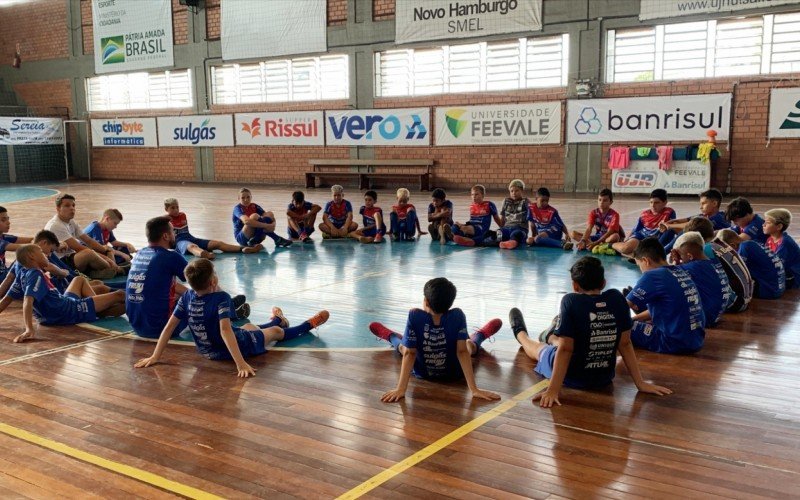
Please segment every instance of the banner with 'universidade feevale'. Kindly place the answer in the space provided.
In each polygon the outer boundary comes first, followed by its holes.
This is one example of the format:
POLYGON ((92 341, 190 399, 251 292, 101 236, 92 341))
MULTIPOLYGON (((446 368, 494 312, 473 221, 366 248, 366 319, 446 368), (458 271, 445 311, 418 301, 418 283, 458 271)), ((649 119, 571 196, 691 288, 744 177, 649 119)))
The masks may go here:
POLYGON ((170 67, 174 65, 173 50, 172 7, 170 0, 92 0, 95 70, 97 74, 116 72, 125 72, 155 68, 170 67))

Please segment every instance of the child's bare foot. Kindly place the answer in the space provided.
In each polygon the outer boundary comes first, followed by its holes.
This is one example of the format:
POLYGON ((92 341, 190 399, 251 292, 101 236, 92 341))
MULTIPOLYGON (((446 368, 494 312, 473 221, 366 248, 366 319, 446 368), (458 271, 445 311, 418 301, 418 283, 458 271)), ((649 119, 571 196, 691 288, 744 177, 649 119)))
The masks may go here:
POLYGON ((15 343, 21 343, 27 340, 35 338, 34 337, 35 333, 31 331, 25 331, 25 332, 19 335, 13 339, 14 344, 15 343))
POLYGON ((201 257, 210 260, 214 260, 216 255, 212 252, 203 250, 201 254, 201 257))
POLYGON ((280 327, 284 328, 288 328, 290 325, 288 319, 284 316, 281 308, 276 306, 272 308, 272 318, 280 318, 280 327))
POLYGON ((250 254, 257 253, 263 250, 263 248, 264 248, 262 244, 257 244, 257 245, 250 247, 243 247, 241 251, 245 254, 250 254))

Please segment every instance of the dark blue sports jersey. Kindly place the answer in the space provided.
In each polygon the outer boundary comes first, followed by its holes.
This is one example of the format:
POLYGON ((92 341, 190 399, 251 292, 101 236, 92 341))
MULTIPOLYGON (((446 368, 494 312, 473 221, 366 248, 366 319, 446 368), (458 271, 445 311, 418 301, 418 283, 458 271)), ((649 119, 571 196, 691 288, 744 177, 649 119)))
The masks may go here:
POLYGON ((763 231, 764 219, 757 214, 756 213, 750 223, 743 229, 738 226, 739 225, 734 224, 730 227, 738 234, 746 234, 754 241, 762 245, 766 244, 767 236, 763 231))
POLYGON ((565 378, 564 384, 571 387, 597 387, 606 385, 612 381, 615 375, 616 355, 622 333, 631 329, 632 325, 630 310, 621 292, 615 289, 609 289, 598 295, 578 293, 568 293, 561 300, 559 318, 554 332, 555 336, 573 338, 574 346, 565 378))
POLYGON ((313 209, 313 205, 311 202, 305 201, 301 207, 297 208, 293 202, 288 204, 288 211, 293 212, 297 216, 304 216, 313 209))
POLYGON ((31 296, 34 300, 33 309, 42 324, 53 325, 71 325, 86 321, 91 321, 95 320, 93 304, 89 304, 91 299, 81 299, 62 295, 40 269, 33 269, 23 268, 22 279, 23 293, 25 297, 31 296))
MULTIPOLYGON (((65 277, 59 277, 51 276, 50 279, 52 283, 61 294, 65 293, 67 288, 73 279, 77 276, 76 272, 57 257, 53 251, 48 257, 49 262, 55 266, 70 273, 65 277)), ((15 299, 22 299, 22 288, 21 281, 24 268, 19 262, 15 262, 11 267, 11 271, 15 276, 15 285, 12 285, 12 289, 16 287, 19 296, 11 296, 15 299)), ((9 289, 9 294, 13 291, 9 289)))
POLYGON ((540 209, 535 203, 529 205, 528 221, 533 222, 537 234, 544 232, 554 236, 562 233, 565 225, 558 212, 555 208, 549 205, 540 209))
POLYGON ((477 228, 476 232, 486 231, 490 228, 493 216, 498 214, 496 206, 492 201, 484 201, 480 203, 472 203, 469 210, 470 214, 469 224, 477 228))
MULTIPOLYGON (((442 222, 452 226, 453 222, 452 216, 453 212, 453 203, 449 200, 445 200, 439 210, 440 211, 444 209, 449 209, 450 213, 450 217, 446 219, 441 219, 442 222)), ((435 214, 437 211, 437 207, 431 202, 428 207, 428 214, 435 214)))
POLYGON ((800 287, 800 249, 797 243, 788 233, 784 233, 779 245, 775 245, 774 240, 770 237, 768 241, 770 250, 774 247, 774 253, 779 257, 782 262, 786 276, 787 286, 790 282, 792 287, 796 288, 800 287))
POLYGON ((0 237, 0 282, 4 279, 8 271, 6 264, 5 254, 6 248, 9 243, 16 243, 18 239, 17 237, 12 235, 5 234, 0 237))
POLYGON ((102 245, 106 245, 109 243, 116 241, 113 231, 109 231, 101 227, 98 221, 94 221, 84 228, 83 232, 90 237, 102 245))
POLYGON ((352 206, 350 202, 346 200, 336 203, 332 200, 327 202, 324 208, 324 212, 332 223, 338 227, 344 224, 347 218, 347 214, 352 212, 352 206))
POLYGON ((414 374, 420 378, 457 379, 463 377, 463 373, 457 357, 457 341, 468 339, 466 320, 465 316, 461 309, 455 308, 444 313, 438 326, 433 324, 433 317, 422 309, 413 309, 409 312, 407 324, 402 343, 406 347, 416 349, 416 357, 414 365, 414 374))
POLYGON ((786 275, 781 259, 766 248, 753 240, 741 242, 738 251, 745 262, 757 286, 756 297, 763 299, 776 299, 781 297, 785 290, 786 284, 786 275))
POLYGON ((661 344, 659 352, 693 352, 702 347, 705 333, 704 329, 705 319, 698 289, 687 271, 675 266, 666 266, 648 271, 642 275, 626 298, 631 303, 635 305, 638 311, 649 310, 654 327, 661 333, 661 344))
POLYGON ((185 281, 184 272, 187 262, 183 256, 174 251, 155 246, 151 246, 142 249, 133 257, 126 285, 126 312, 130 323, 137 335, 157 339, 168 320, 176 302, 175 290, 176 278, 185 281))
POLYGON ((718 211, 717 213, 709 217, 703 214, 699 214, 698 217, 703 217, 708 219, 712 224, 714 231, 717 231, 723 229, 730 229, 730 224, 725 217, 724 212, 718 211))
POLYGON ((241 217, 245 215, 248 217, 255 213, 261 216, 265 213, 264 209, 255 203, 250 203, 247 207, 237 204, 234 208, 232 214, 232 219, 234 230, 234 235, 242 231, 244 227, 244 222, 242 222, 241 217))
MULTIPOLYGON (((210 359, 230 358, 228 350, 221 335, 220 321, 226 318, 235 321, 235 310, 230 295, 224 291, 220 291, 200 296, 193 290, 188 290, 178 301, 173 312, 174 316, 181 320, 187 320, 189 329, 194 339, 197 348, 200 354, 210 359)), ((238 329, 233 328, 235 334, 238 329)))
POLYGON ((728 306, 735 298, 725 271, 717 260, 703 259, 705 260, 692 260, 679 266, 689 273, 699 292, 707 327, 715 325, 721 318, 728 306))

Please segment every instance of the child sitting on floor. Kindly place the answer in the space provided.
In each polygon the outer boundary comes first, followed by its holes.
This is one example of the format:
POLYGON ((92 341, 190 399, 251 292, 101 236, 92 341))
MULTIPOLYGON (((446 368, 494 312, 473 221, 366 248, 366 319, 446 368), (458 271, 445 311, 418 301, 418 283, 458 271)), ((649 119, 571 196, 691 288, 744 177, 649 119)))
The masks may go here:
POLYGON ((506 249, 513 249, 526 240, 528 232, 528 225, 527 221, 528 215, 529 200, 524 195, 525 186, 523 181, 519 179, 513 179, 508 186, 509 196, 505 199, 500 211, 500 223, 499 221, 501 241, 498 247, 506 249))
POLYGON ((390 215, 390 230, 393 241, 415 241, 415 234, 418 233, 420 237, 428 233, 422 231, 420 225, 415 206, 409 202, 410 198, 410 191, 405 188, 401 188, 396 191, 397 205, 393 206, 390 215))
POLYGON ((136 248, 132 244, 117 240, 113 232, 124 218, 118 209, 108 209, 103 212, 102 218, 98 221, 94 221, 82 231, 101 245, 106 246, 110 245, 115 252, 114 257, 116 263, 121 266, 129 265, 132 254, 136 252, 136 248))
POLYGON ((377 200, 377 194, 374 190, 365 191, 364 198, 364 205, 360 207, 359 213, 363 219, 363 226, 350 233, 349 236, 359 240, 362 243, 382 243, 384 235, 386 231, 386 227, 384 222, 382 209, 375 204, 377 200))
POLYGON ((464 223, 455 222, 452 226, 453 240, 458 245, 470 247, 477 245, 483 245, 497 238, 493 238, 490 230, 492 219, 502 228, 502 221, 493 202, 484 200, 485 192, 484 186, 480 185, 476 185, 471 188, 472 203, 470 206, 470 218, 468 222, 464 223))
POLYGON ((790 289, 800 287, 800 249, 794 239, 786 232, 792 220, 792 215, 788 210, 781 208, 765 211, 763 230, 768 237, 766 244, 767 248, 781 259, 786 276, 786 289, 790 289))
POLYGON ((743 241, 748 240, 753 240, 762 245, 766 244, 767 236, 763 231, 764 219, 753 211, 751 204, 746 198, 738 197, 731 201, 726 208, 725 215, 726 219, 732 223, 731 227, 739 236, 743 241))
POLYGON ((353 220, 353 215, 352 206, 350 202, 344 199, 344 188, 340 185, 333 185, 331 188, 332 200, 326 203, 323 212, 323 221, 318 227, 322 233, 323 239, 334 238, 344 238, 357 229, 358 225, 353 220))
POLYGON ((288 206, 287 212, 288 222, 288 234, 290 239, 302 241, 304 243, 311 243, 314 241, 309 237, 314 231, 314 224, 317 215, 321 208, 319 205, 306 201, 303 191, 295 191, 292 195, 292 201, 288 206))
POLYGON ((275 231, 276 221, 273 211, 267 212, 259 205, 252 202, 252 192, 246 188, 241 188, 239 192, 239 203, 233 208, 232 217, 234 237, 238 244, 248 248, 244 253, 253 253, 261 251, 264 247, 262 242, 268 237, 274 241, 276 248, 292 246, 292 241, 279 236, 275 231))
POLYGON ((402 336, 377 322, 369 324, 370 331, 376 336, 391 343, 393 348, 402 355, 401 372, 396 389, 384 393, 380 400, 384 402, 395 402, 404 398, 412 371, 419 378, 443 381, 465 379, 473 397, 488 400, 498 400, 500 396, 492 392, 480 390, 475 382, 471 358, 478 350, 482 342, 496 333, 502 325, 501 319, 493 319, 469 338, 465 315, 460 308, 451 309, 457 293, 455 285, 445 278, 436 278, 427 282, 424 287, 423 309, 412 309, 409 313, 405 332, 402 336))
POLYGON ((213 250, 220 250, 223 252, 240 253, 254 253, 259 251, 263 248, 255 247, 245 247, 237 245, 228 244, 217 240, 208 240, 195 237, 190 233, 186 214, 180 210, 178 200, 174 198, 168 198, 164 200, 164 207, 168 217, 175 236, 175 250, 181 255, 189 253, 197 257, 201 257, 214 260, 215 256, 213 250))
POLYGON ((636 248, 641 240, 650 237, 657 237, 663 246, 674 240, 675 232, 670 229, 661 230, 661 224, 676 218, 675 212, 671 207, 667 206, 667 192, 663 189, 655 189, 650 194, 649 200, 650 208, 642 211, 636 225, 629 236, 625 241, 612 244, 613 249, 624 256, 630 256, 636 248))
POLYGON ((591 210, 588 217, 587 226, 583 234, 573 230, 572 239, 577 241, 577 250, 588 250, 594 253, 616 253, 610 249, 610 245, 624 238, 624 232, 620 224, 620 214, 610 207, 613 203, 613 194, 610 189, 604 188, 599 192, 597 202, 598 208, 591 210))
POLYGON ((605 289, 604 269, 599 259, 588 256, 580 259, 570 269, 573 291, 562 298, 559 313, 551 327, 540 335, 538 341, 531 339, 520 310, 516 308, 510 310, 509 319, 513 334, 529 358, 537 361, 535 372, 551 380, 548 389, 534 397, 533 401, 539 400, 541 407, 549 408, 554 404, 560 405, 559 394, 562 386, 577 388, 596 388, 606 386, 612 382, 616 373, 616 353, 619 352, 639 392, 661 395, 672 394, 670 389, 645 382, 642 377, 630 337, 632 323, 628 307, 622 294, 616 289, 605 289))
POLYGON ((545 187, 541 187, 536 191, 535 202, 529 206, 528 220, 531 231, 531 235, 527 240, 528 246, 541 246, 555 248, 562 248, 567 251, 572 250, 573 244, 570 238, 570 234, 567 228, 556 209, 549 204, 550 194, 549 190, 545 187))
POLYGON ((154 351, 150 357, 139 360, 134 366, 138 368, 151 366, 158 362, 175 328, 183 321, 187 321, 198 351, 203 356, 212 360, 234 360, 238 376, 243 378, 255 375, 255 370, 243 359, 265 353, 270 342, 291 339, 307 333, 325 323, 329 317, 328 311, 323 310, 298 326, 290 328, 280 309, 273 307, 273 316, 270 322, 262 325, 246 324, 241 327, 233 327, 230 321, 236 319, 231 295, 219 289, 217 276, 212 263, 205 259, 196 259, 187 265, 184 272, 191 289, 182 295, 160 336, 154 351))
POLYGON ((428 210, 428 229, 431 236, 432 240, 438 240, 443 245, 448 241, 452 241, 453 236, 451 227, 453 223, 453 205, 451 201, 446 199, 446 193, 441 187, 433 190, 431 195, 432 201, 429 205, 428 210))
POLYGON ((725 243, 738 253, 744 261, 755 283, 753 295, 760 299, 777 299, 782 296, 786 288, 786 273, 781 259, 767 248, 753 240, 742 240, 740 235, 729 229, 717 231, 717 239, 725 243))

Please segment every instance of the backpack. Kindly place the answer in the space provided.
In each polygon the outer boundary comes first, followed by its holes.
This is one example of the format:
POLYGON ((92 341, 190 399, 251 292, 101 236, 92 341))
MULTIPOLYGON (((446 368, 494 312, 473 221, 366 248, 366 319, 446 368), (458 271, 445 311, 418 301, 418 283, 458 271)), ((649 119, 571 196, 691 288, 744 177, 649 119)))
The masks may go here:
POLYGON ((736 295, 736 300, 728 306, 727 312, 741 312, 746 310, 753 296, 755 284, 745 263, 739 254, 728 245, 715 239, 711 244, 715 255, 724 269, 730 283, 730 285, 736 295))

